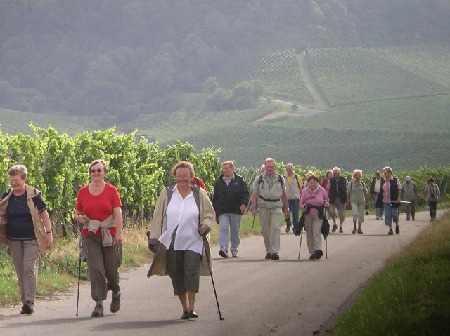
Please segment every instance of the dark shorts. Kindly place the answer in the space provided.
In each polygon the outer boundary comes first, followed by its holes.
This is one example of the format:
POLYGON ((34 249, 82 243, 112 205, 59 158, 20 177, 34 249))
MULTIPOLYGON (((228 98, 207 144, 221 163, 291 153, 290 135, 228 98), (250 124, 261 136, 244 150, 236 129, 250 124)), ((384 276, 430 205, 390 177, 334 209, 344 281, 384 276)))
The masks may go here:
POLYGON ((166 264, 167 272, 171 278, 174 291, 174 295, 179 295, 184 293, 189 290, 198 294, 199 289, 200 271, 200 261, 201 255, 195 252, 187 250, 188 251, 183 251, 173 250, 172 248, 166 251, 166 264))

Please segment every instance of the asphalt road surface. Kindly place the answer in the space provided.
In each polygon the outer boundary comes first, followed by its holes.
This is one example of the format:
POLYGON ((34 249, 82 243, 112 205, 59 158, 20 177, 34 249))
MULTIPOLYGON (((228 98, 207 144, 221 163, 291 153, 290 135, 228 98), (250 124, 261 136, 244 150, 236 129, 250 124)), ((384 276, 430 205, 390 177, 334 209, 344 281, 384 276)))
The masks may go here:
POLYGON ((291 233, 286 235, 282 227, 280 261, 264 260, 265 252, 262 237, 258 236, 242 239, 238 258, 221 259, 218 255, 218 246, 212 246, 214 279, 223 320, 219 319, 211 277, 201 277, 200 292, 197 296, 196 309, 200 317, 195 320, 179 320, 182 312, 177 298, 173 296, 169 277, 146 277, 148 265, 121 275, 122 299, 122 309, 116 314, 109 313, 110 293, 105 304, 105 316, 101 318, 90 318, 94 303, 90 298, 89 283, 82 284, 80 291, 79 316, 76 318, 76 287, 70 293, 62 294, 50 299, 39 299, 35 304, 35 313, 30 316, 19 315, 20 306, 0 309, 0 336, 31 335, 35 336, 108 335, 134 336, 145 335, 212 335, 216 336, 227 335, 324 335, 342 311, 347 308, 367 280, 382 267, 386 258, 402 248, 429 225, 428 213, 417 213, 416 221, 405 221, 405 215, 401 214, 399 235, 388 236, 384 222, 367 215, 363 228, 364 235, 352 235, 351 219, 347 218, 344 224, 344 234, 331 233, 328 239, 327 258, 317 261, 309 261, 305 234, 302 242, 300 259, 298 259, 300 239, 291 233))

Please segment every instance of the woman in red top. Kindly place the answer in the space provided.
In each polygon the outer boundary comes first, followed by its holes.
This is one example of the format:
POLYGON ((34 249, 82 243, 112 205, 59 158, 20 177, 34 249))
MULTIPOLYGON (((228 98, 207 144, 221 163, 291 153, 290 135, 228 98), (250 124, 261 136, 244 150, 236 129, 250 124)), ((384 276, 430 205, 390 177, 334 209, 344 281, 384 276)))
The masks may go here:
POLYGON ((112 299, 110 307, 110 311, 114 313, 120 309, 120 293, 118 268, 120 261, 119 255, 122 238, 122 221, 121 200, 116 188, 104 180, 107 173, 106 163, 102 160, 95 160, 90 164, 89 171, 92 181, 87 185, 82 187, 78 192, 75 209, 75 219, 83 225, 82 234, 82 246, 86 258, 91 284, 91 296, 96 305, 91 315, 93 317, 103 317, 103 302, 106 298, 108 290, 112 290, 112 299))

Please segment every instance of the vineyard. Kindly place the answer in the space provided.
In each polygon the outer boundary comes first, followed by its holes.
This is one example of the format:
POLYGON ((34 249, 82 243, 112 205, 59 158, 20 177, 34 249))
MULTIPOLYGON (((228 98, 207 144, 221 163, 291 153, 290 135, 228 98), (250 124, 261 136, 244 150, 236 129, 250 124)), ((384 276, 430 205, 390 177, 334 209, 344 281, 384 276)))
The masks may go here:
MULTIPOLYGON (((133 218, 133 224, 149 218, 161 189, 171 182, 170 170, 175 163, 181 160, 189 160, 194 164, 197 175, 202 177, 210 189, 220 169, 220 164, 217 151, 206 148, 197 154, 193 145, 179 142, 163 149, 156 144, 147 142, 144 138, 138 138, 135 132, 127 134, 116 134, 115 129, 78 133, 72 136, 65 133, 58 133, 52 126, 45 129, 31 126, 32 135, 17 134, 12 136, 0 132, 0 151, 7 154, 0 159, 0 170, 6 172, 10 166, 20 163, 26 165, 29 171, 27 183, 39 189, 44 196, 54 222, 60 224, 55 227, 64 237, 75 231, 71 221, 77 192, 79 188, 89 182, 88 166, 94 159, 103 158, 108 164, 108 173, 107 180, 117 187, 121 196, 125 218, 133 218)), ((7 179, 1 179, 0 188, 5 191, 8 187, 7 179)))
MULTIPOLYGON (((308 49, 308 53, 311 67, 317 83, 328 100, 335 106, 360 102, 366 102, 415 97, 431 96, 450 93, 450 87, 448 82, 443 84, 434 78, 428 78, 418 71, 413 71, 397 60, 405 58, 401 55, 394 59, 393 52, 386 48, 382 53, 379 49, 353 48, 328 48, 324 49, 308 49)), ((420 61, 417 54, 415 60, 420 61)))
POLYGON ((217 76, 218 82, 225 87, 231 87, 242 81, 259 80, 263 82, 265 86, 266 94, 272 97, 282 97, 293 100, 302 102, 302 104, 308 105, 313 103, 313 98, 306 87, 303 78, 302 69, 299 64, 298 57, 293 50, 285 50, 277 52, 268 52, 239 56, 234 59, 222 73, 217 76))

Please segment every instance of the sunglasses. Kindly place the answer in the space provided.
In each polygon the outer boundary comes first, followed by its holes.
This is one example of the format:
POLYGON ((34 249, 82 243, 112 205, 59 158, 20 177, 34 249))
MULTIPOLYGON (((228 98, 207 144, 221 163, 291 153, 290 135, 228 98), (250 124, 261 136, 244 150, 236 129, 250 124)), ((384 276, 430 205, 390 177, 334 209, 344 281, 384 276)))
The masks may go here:
POLYGON ((98 168, 100 169, 92 169, 91 168, 90 173, 96 173, 94 172, 100 173, 104 170, 102 169, 98 168))

